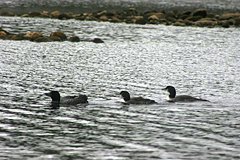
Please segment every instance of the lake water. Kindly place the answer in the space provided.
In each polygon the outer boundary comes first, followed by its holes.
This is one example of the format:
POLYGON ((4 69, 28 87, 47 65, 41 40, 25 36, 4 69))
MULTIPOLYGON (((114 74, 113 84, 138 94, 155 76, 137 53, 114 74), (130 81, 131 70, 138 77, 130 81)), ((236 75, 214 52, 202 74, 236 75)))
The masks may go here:
POLYGON ((239 28, 199 28, 156 25, 135 25, 77 21, 73 20, 62 21, 49 19, 39 19, 8 17, 0 17, 0 26, 11 32, 42 31, 46 34, 58 30, 62 30, 68 35, 76 35, 83 39, 103 38, 105 44, 97 44, 90 42, 81 42, 77 43, 65 42, 37 43, 26 41, 8 41, 0 40, 0 155, 1 159, 104 159, 128 160, 153 159, 196 159, 200 160, 213 159, 223 160, 240 159, 240 65, 239 28), (58 90, 63 96, 83 93, 89 95, 89 106, 62 106, 57 111, 49 108, 50 98, 43 95, 50 90, 58 90), (188 94, 207 99, 212 102, 206 103, 166 103, 166 95, 161 89, 171 84, 177 88, 177 94, 188 94), (131 105, 125 106, 121 104, 122 100, 119 95, 120 90, 127 90, 134 96, 143 96, 156 100, 160 104, 152 105, 131 105))

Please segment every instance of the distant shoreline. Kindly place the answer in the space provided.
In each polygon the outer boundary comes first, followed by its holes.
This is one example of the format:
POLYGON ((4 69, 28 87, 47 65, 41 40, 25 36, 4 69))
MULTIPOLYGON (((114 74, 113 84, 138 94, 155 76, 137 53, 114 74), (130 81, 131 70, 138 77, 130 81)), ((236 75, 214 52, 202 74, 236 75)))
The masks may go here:
POLYGON ((29 4, 23 4, 12 6, 14 5, 8 5, 4 4, 0 5, 0 12, 13 12, 17 14, 21 14, 29 12, 39 12, 45 10, 49 11, 53 11, 57 10, 61 12, 83 13, 86 12, 95 12, 104 10, 111 11, 116 11, 120 12, 127 9, 131 7, 134 8, 140 12, 144 12, 153 10, 168 11, 178 11, 176 12, 185 11, 191 11, 200 8, 204 8, 208 10, 209 12, 213 13, 234 12, 239 12, 240 8, 226 8, 216 7, 218 6, 212 7, 207 5, 196 3, 196 5, 185 4, 181 5, 158 4, 157 4, 150 2, 149 3, 143 2, 128 2, 116 3, 118 2, 112 3, 108 3, 86 2, 80 2, 77 4, 73 4, 73 5, 66 3, 68 4, 62 5, 50 5, 52 4, 47 5, 29 4))
MULTIPOLYGON (((90 7, 85 5, 78 7, 74 6, 54 7, 56 6, 49 7, 39 6, 23 8, 27 6, 10 8, 8 7, 4 9, 0 8, 0 16, 16 16, 20 17, 43 18, 49 18, 62 20, 73 19, 81 21, 94 21, 103 22, 120 23, 137 24, 141 25, 150 24, 159 25, 157 24, 185 27, 191 26, 192 27, 206 27, 210 28, 219 27, 225 28, 234 27, 240 27, 240 11, 230 10, 231 11, 217 9, 213 10, 211 9, 198 6, 190 7, 182 6, 178 7, 174 6, 164 7, 162 8, 158 6, 152 7, 142 5, 136 6, 138 5, 112 6, 107 6, 91 5, 91 9, 90 7)), ((6 30, 0 26, 0 39, 7 40, 27 40, 35 42, 42 42, 65 41, 76 42, 85 41, 76 36, 67 37, 64 32, 54 32, 49 35, 44 35, 41 30, 32 32, 31 31, 24 33, 11 33, 6 30)), ((97 38, 92 40, 86 40, 95 43, 104 43, 101 39, 97 38)))
MULTIPOLYGON (((164 25, 168 25, 184 27, 206 27, 210 28, 219 27, 223 28, 236 27, 240 27, 240 11, 230 10, 230 11, 218 9, 214 9, 214 10, 198 6, 190 7, 182 6, 178 7, 174 6, 165 7, 146 5, 125 5, 120 7, 116 5, 112 5, 108 6, 104 5, 96 5, 86 6, 84 5, 79 7, 73 6, 68 6, 60 7, 51 6, 49 7, 39 6, 24 8, 26 6, 10 8, 4 8, 4 10, 0 8, 0 16, 16 16, 20 17, 43 18, 49 18, 62 20, 73 19, 81 21, 92 21, 103 22, 120 23, 137 24, 141 25, 150 24, 158 25, 159 24, 164 25)), ((36 42, 43 42, 62 41, 69 40, 67 41, 77 42, 81 41, 79 37, 67 37, 62 33, 55 33, 49 36, 43 35, 42 31, 22 33, 10 33, 0 26, 0 39, 9 40, 28 40, 36 42)), ((102 41, 97 40, 97 43, 102 41)))

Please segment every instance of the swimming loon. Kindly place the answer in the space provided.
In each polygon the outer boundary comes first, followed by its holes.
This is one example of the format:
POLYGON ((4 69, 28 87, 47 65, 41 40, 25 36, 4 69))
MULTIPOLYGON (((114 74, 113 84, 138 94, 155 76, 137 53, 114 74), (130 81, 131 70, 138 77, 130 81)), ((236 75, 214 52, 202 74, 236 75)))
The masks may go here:
POLYGON ((142 98, 143 97, 135 97, 131 98, 129 92, 125 91, 121 91, 120 94, 121 95, 125 102, 125 104, 154 104, 158 103, 154 101, 154 100, 142 98))
POLYGON ((169 102, 187 102, 202 101, 208 101, 208 100, 197 98, 190 96, 186 95, 182 95, 176 96, 176 91, 174 87, 172 86, 168 86, 165 88, 161 90, 165 90, 169 92, 169 100, 170 98, 169 102))
POLYGON ((61 104, 70 105, 74 105, 82 103, 88 103, 87 99, 89 98, 85 95, 79 94, 79 96, 72 96, 60 97, 60 93, 57 91, 51 91, 48 93, 46 93, 44 94, 50 97, 51 97, 52 101, 52 104, 57 106, 57 105, 61 104))

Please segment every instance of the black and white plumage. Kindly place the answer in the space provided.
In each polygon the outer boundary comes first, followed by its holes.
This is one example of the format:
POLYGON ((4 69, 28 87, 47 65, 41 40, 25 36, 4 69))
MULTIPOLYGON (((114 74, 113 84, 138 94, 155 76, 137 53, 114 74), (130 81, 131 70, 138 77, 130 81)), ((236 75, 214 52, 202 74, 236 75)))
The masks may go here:
POLYGON ((172 86, 167 86, 167 87, 162 89, 162 90, 166 90, 169 94, 169 102, 188 102, 203 101, 209 101, 204 99, 194 97, 187 95, 182 95, 176 96, 176 91, 174 87, 172 86))
POLYGON ((129 92, 125 91, 121 91, 120 94, 124 100, 125 102, 125 104, 154 104, 158 103, 153 100, 140 97, 135 97, 131 98, 129 92))
POLYGON ((69 96, 61 97, 59 92, 57 91, 51 91, 48 93, 46 93, 44 94, 50 97, 51 97, 52 101, 52 104, 56 104, 57 105, 61 104, 66 105, 74 105, 88 103, 88 97, 85 95, 80 94, 77 96, 69 96))

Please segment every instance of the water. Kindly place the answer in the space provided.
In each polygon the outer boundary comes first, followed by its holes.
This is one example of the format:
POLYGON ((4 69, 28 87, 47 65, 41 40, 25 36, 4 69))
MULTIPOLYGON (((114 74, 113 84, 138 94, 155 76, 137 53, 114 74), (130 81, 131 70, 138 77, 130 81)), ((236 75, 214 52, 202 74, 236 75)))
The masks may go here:
POLYGON ((1 26, 11 32, 42 31, 46 34, 59 29, 70 35, 74 34, 84 39, 101 38, 106 42, 102 45, 89 42, 81 42, 77 43, 65 42, 37 43, 26 41, 6 41, 0 40, 0 76, 0 159, 125 159, 197 159, 201 160, 210 159, 240 159, 240 153, 240 75, 239 35, 240 29, 236 28, 223 29, 219 28, 200 28, 154 25, 135 25, 77 21, 73 20, 62 21, 49 19, 39 19, 8 17, 0 17, 1 26), (89 96, 89 106, 63 106, 58 110, 54 110, 49 107, 50 99, 43 94, 53 89, 59 91, 63 96, 83 93, 89 96), (161 89, 167 85, 172 85, 176 86, 178 94, 189 94, 208 99, 211 103, 167 103, 165 99, 166 95, 161 89), (160 104, 145 106, 132 105, 126 106, 121 104, 122 100, 119 96, 120 90, 128 90, 134 96, 143 96, 156 100, 160 104))

